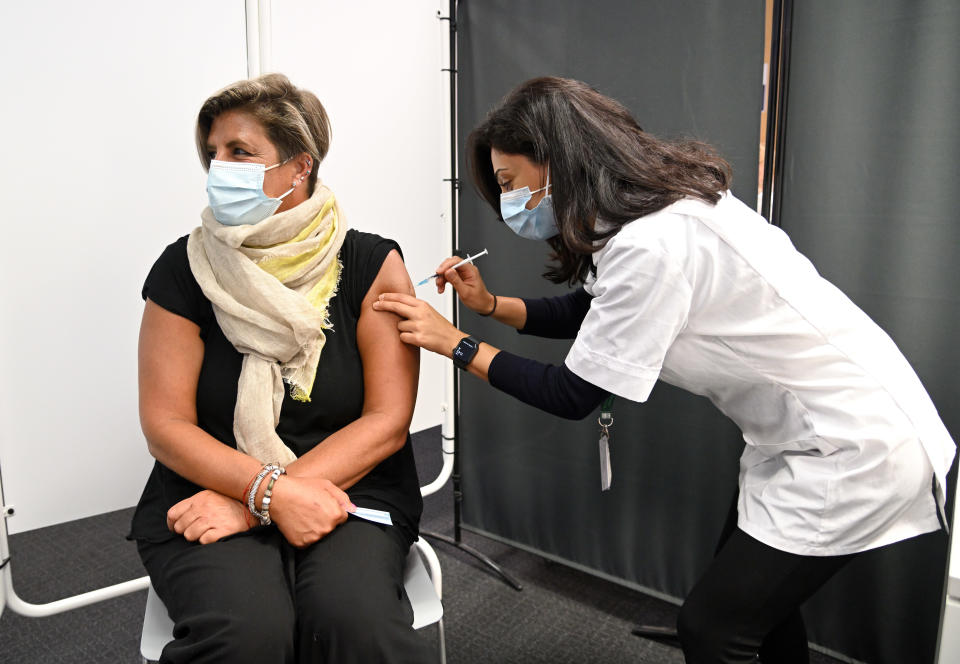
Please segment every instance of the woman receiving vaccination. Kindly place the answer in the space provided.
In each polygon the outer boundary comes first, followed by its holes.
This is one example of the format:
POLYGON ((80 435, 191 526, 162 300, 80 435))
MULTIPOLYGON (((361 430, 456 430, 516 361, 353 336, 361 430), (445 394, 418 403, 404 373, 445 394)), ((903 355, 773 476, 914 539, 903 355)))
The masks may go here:
POLYGON ((372 307, 400 315, 400 340, 452 358, 457 365, 528 404, 563 417, 584 418, 610 393, 638 402, 644 402, 658 379, 706 397, 740 427, 747 442, 742 456, 736 526, 726 533, 718 554, 685 601, 677 625, 687 663, 730 662, 807 662, 809 657, 799 606, 851 559, 862 552, 941 529, 947 474, 956 448, 919 380, 891 339, 793 247, 786 235, 730 194, 730 167, 704 144, 666 141, 645 134, 622 105, 575 80, 539 77, 517 87, 471 132, 467 148, 475 187, 503 221, 521 237, 549 242, 556 258, 546 277, 580 286, 566 296, 526 300, 490 294, 473 264, 450 269, 460 259, 451 256, 437 268, 439 291, 451 283, 465 307, 531 335, 575 339, 563 366, 549 366, 497 349, 457 329, 425 303, 406 293, 384 293, 372 307))
POLYGON ((209 202, 200 227, 167 247, 146 278, 139 350, 140 415, 150 452, 157 460, 136 510, 131 532, 155 588, 175 623, 174 640, 164 648, 161 662, 351 663, 432 661, 430 650, 411 627, 412 612, 402 588, 405 556, 417 533, 422 504, 408 431, 417 389, 418 350, 401 342, 395 334, 396 316, 372 310, 373 295, 384 291, 413 292, 397 246, 390 240, 349 229, 334 194, 317 180, 316 167, 328 151, 331 128, 318 98, 276 73, 231 85, 207 99, 200 111, 195 134, 201 161, 206 170, 209 202), (381 525, 350 515, 356 506, 388 512, 393 525, 381 525))

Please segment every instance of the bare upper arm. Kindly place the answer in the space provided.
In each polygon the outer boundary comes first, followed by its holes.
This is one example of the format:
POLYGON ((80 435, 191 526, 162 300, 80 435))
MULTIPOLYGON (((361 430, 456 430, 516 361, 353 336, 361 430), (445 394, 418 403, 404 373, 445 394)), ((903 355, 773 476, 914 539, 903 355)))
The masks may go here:
POLYGON ((138 368, 139 402, 141 425, 149 441, 151 428, 164 419, 186 420, 196 425, 196 392, 204 351, 204 344, 200 336, 200 327, 186 318, 170 312, 147 298, 141 324, 138 351, 138 368))
POLYGON ((385 259, 376 278, 364 298, 357 327, 358 346, 363 365, 365 391, 364 413, 375 411, 386 413, 397 418, 399 429, 408 430, 416 398, 419 373, 419 349, 400 341, 397 326, 400 319, 395 314, 373 310, 372 304, 382 292, 393 292, 414 293, 413 286, 400 255, 396 250, 392 250, 385 259))

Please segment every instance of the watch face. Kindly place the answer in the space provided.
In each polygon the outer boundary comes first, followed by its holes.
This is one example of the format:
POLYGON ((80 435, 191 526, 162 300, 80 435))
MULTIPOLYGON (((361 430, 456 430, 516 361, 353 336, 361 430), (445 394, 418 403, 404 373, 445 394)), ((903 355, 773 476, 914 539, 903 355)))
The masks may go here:
POLYGON ((476 354, 479 346, 478 342, 468 337, 464 337, 458 344, 452 354, 452 358, 456 366, 462 369, 466 367, 476 354))

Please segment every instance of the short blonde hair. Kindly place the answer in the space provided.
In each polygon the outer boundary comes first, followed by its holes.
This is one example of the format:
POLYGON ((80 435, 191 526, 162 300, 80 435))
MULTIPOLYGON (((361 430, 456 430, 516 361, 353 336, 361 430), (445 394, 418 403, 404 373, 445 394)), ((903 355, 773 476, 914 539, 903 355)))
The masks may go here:
POLYGON ((248 113, 261 123, 283 161, 306 151, 314 160, 308 180, 308 191, 312 196, 317 178, 317 166, 328 153, 331 137, 331 129, 327 113, 317 97, 312 92, 296 88, 284 74, 272 73, 255 78, 236 82, 215 93, 204 102, 198 114, 196 130, 196 143, 200 159, 205 169, 209 168, 211 159, 208 153, 207 142, 214 119, 225 111, 238 110, 248 113))

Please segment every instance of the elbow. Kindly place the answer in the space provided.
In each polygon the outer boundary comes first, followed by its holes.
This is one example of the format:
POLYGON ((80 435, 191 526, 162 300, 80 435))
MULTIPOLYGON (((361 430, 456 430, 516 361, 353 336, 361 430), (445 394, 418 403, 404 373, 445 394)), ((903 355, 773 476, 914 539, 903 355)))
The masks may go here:
POLYGON ((158 455, 160 451, 157 444, 157 439, 156 428, 151 421, 146 418, 141 414, 140 422, 141 430, 145 440, 148 452, 153 458, 158 459, 158 455))
POLYGON ((555 415, 568 420, 575 421, 583 420, 593 413, 595 406, 588 404, 568 404, 566 407, 555 413, 555 415))
POLYGON ((401 429, 397 429, 388 437, 387 444, 389 455, 393 455, 403 449, 407 442, 409 435, 409 425, 405 428, 401 429))
POLYGON ((145 425, 141 427, 145 439, 148 453, 155 459, 162 462, 162 460, 165 455, 165 450, 163 446, 159 441, 163 439, 145 425))
POLYGON ((408 417, 397 417, 391 413, 381 413, 378 428, 377 438, 380 442, 381 457, 386 458, 400 451, 406 443, 409 436, 409 430, 412 414, 408 417))
POLYGON ((169 461, 173 452, 172 443, 182 437, 183 432, 179 427, 183 420, 156 414, 141 415, 141 430, 144 436, 149 454, 158 461, 165 464, 169 461))
POLYGON ((408 407, 393 407, 374 410, 368 413, 375 417, 380 433, 379 437, 382 442, 384 452, 387 457, 400 451, 406 443, 409 437, 410 426, 413 418, 413 406, 411 402, 408 407))
POLYGON ((156 459, 158 454, 158 451, 155 445, 150 438, 145 435, 145 438, 148 452, 152 457, 156 459))
POLYGON ((601 393, 594 395, 566 395, 560 399, 554 411, 554 414, 565 419, 578 421, 583 420, 592 415, 601 404, 607 393, 601 393))

